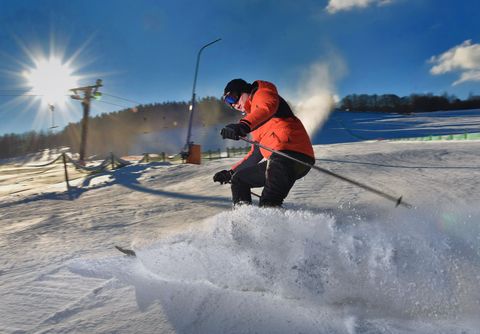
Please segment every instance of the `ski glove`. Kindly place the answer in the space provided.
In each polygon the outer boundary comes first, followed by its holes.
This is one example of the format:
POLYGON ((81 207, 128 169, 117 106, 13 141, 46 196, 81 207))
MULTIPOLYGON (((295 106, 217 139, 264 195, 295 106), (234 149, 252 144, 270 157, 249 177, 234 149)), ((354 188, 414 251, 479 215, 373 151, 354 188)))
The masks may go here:
POLYGON ((234 124, 229 124, 224 127, 221 131, 221 135, 223 139, 228 139, 239 140, 240 137, 244 137, 250 132, 250 128, 246 124, 242 123, 232 123, 234 124))
POLYGON ((213 177, 213 181, 216 182, 220 182, 220 184, 224 184, 229 182, 234 172, 233 170, 223 170, 221 171, 216 173, 213 177))

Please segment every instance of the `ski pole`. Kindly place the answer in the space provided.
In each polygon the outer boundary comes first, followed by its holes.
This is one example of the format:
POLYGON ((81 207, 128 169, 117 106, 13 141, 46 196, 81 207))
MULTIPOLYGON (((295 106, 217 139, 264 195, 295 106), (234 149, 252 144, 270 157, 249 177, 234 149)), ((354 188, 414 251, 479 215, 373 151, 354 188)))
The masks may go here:
POLYGON ((256 193, 251 191, 251 194, 256 197, 259 198, 261 198, 261 196, 257 194, 256 193))
MULTIPOLYGON (((261 198, 261 196, 256 193, 252 191, 250 192, 251 194, 252 195, 258 198, 261 198)), ((227 182, 230 184, 231 184, 231 181, 227 182)))
POLYGON ((341 175, 335 173, 327 169, 313 165, 295 158, 283 152, 269 148, 257 142, 248 139, 240 136, 240 139, 246 142, 268 151, 272 153, 280 155, 296 162, 314 169, 357 186, 364 189, 374 193, 378 195, 396 203, 396 207, 402 205, 408 208, 412 208, 412 206, 402 200, 402 196, 396 197, 354 180, 341 175))

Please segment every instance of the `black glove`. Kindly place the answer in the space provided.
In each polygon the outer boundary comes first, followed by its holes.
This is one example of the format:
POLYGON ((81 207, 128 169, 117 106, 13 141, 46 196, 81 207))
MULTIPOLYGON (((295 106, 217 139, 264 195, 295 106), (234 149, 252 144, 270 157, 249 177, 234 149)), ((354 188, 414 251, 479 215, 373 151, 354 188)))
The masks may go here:
POLYGON ((242 123, 232 123, 234 124, 229 124, 224 127, 221 131, 221 135, 223 139, 227 139, 239 140, 239 137, 244 137, 250 132, 250 128, 246 124, 242 123))
POLYGON ((234 174, 233 170, 223 170, 221 171, 216 173, 213 177, 213 181, 216 182, 220 182, 220 184, 228 183, 231 179, 233 172, 234 174))

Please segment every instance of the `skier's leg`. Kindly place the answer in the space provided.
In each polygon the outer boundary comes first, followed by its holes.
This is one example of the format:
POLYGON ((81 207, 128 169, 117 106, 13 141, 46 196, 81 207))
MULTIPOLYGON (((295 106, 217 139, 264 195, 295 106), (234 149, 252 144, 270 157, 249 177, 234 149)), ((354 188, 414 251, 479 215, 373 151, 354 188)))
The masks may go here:
POLYGON ((251 188, 257 187, 261 187, 265 185, 265 172, 267 163, 266 161, 251 167, 246 168, 234 173, 231 180, 232 200, 234 204, 242 203, 246 203, 250 204, 252 202, 251 193, 251 188))
POLYGON ((259 205, 261 206, 278 207, 282 205, 283 201, 292 187, 295 181, 295 173, 293 167, 293 163, 288 159, 278 155, 273 154, 268 161, 266 172, 266 177, 265 186, 262 192, 259 205))
MULTIPOLYGON (((281 206, 284 200, 293 186, 296 180, 305 176, 311 168, 306 166, 285 157, 273 153, 268 162, 266 172, 266 179, 265 184, 260 201, 260 206, 267 206, 274 207, 281 206)), ((295 158, 306 162, 310 164, 314 164, 314 159, 301 153, 289 151, 283 151, 286 153, 295 158)))

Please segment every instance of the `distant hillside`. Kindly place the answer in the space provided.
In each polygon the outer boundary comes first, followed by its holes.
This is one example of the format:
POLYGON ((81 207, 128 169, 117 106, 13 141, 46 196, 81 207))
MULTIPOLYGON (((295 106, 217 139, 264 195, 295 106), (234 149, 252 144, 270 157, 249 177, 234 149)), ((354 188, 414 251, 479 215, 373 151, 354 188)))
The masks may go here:
MULTIPOLYGON (((105 155, 112 151, 119 155, 135 153, 144 149, 155 152, 180 150, 186 139, 186 135, 189 115, 189 102, 165 102, 143 105, 139 105, 132 109, 126 109, 93 117, 89 120, 87 151, 87 155, 105 155)), ((352 94, 344 97, 337 105, 338 111, 383 112, 403 113, 408 114, 429 111, 475 109, 480 109, 480 97, 472 94, 467 99, 462 100, 452 95, 414 94, 404 97, 400 97, 394 94, 373 95, 361 94, 352 94)), ((7 134, 0 137, 0 159, 9 158, 36 152, 46 148, 71 147, 74 152, 78 151, 80 145, 81 125, 80 121, 68 125, 57 133, 31 132, 20 134, 7 134)), ((197 102, 193 122, 194 128, 201 129, 200 134, 204 141, 214 144, 209 136, 218 136, 218 125, 226 124, 238 121, 240 114, 231 110, 221 101, 214 97, 206 97, 197 102)), ((225 144, 220 142, 217 147, 225 144)))
MULTIPOLYGON (((166 102, 144 105, 140 105, 132 109, 126 109, 93 117, 89 120, 87 150, 87 155, 103 155, 112 152, 119 154, 126 154, 135 142, 137 137, 150 133, 156 133, 165 131, 171 133, 171 129, 184 129, 185 135, 189 117, 189 104, 185 102, 166 102)), ((35 152, 47 148, 62 147, 66 146, 78 150, 80 142, 81 128, 81 121, 74 123, 70 123, 62 130, 53 134, 33 131, 21 134, 7 134, 0 137, 0 158, 8 158, 35 152)), ((192 126, 199 127, 211 127, 217 124, 224 124, 237 121, 240 115, 226 107, 224 103, 214 97, 206 97, 197 102, 192 126)), ((160 151, 163 143, 158 143, 160 151)), ((174 131, 178 133, 184 131, 174 131)))

